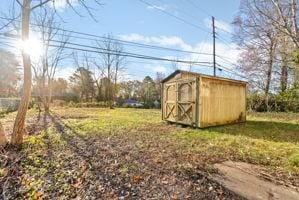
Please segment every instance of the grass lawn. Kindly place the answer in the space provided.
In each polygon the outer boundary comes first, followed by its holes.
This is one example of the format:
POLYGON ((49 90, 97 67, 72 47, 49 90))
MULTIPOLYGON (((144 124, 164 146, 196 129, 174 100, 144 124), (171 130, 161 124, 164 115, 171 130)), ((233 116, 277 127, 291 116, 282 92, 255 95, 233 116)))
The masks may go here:
MULTIPOLYGON (((27 131, 32 135, 26 136, 22 149, 18 152, 10 150, 3 151, 2 157, 7 159, 0 162, 0 182, 3 190, 8 197, 19 198, 25 197, 36 199, 51 199, 58 196, 62 199, 67 199, 71 197, 94 199, 102 198, 107 199, 123 198, 135 199, 146 198, 162 199, 201 198, 214 198, 218 197, 237 198, 220 186, 204 178, 203 174, 214 173, 213 164, 227 160, 243 161, 263 166, 275 177, 299 187, 299 114, 285 113, 250 113, 246 123, 201 129, 183 128, 176 125, 169 125, 161 120, 160 110, 129 109, 77 108, 54 108, 50 114, 37 117, 34 110, 30 111, 27 131), (15 170, 9 170, 8 166, 13 166, 15 170)), ((14 114, 10 114, 6 118, 0 120, 8 123, 14 114)))

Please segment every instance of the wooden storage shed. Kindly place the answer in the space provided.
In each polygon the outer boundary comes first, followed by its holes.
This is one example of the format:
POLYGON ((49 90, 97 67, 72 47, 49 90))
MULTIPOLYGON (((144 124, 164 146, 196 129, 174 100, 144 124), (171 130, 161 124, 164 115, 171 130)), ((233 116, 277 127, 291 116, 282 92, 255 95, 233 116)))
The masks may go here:
POLYGON ((245 122, 246 120, 246 82, 224 78, 205 75, 197 73, 179 70, 178 69, 162 81, 162 119, 168 121, 192 126, 202 128, 212 126, 228 124, 232 123, 245 122))

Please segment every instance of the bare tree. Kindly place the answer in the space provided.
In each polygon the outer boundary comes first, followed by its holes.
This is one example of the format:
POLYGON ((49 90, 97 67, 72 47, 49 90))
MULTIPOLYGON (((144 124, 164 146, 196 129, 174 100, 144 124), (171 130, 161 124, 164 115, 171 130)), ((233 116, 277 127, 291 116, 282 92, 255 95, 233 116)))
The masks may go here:
POLYGON ((298 12, 297 1, 295 0, 265 0, 267 1, 259 0, 254 0, 255 7, 256 7, 258 12, 269 20, 270 20, 273 25, 274 25, 276 29, 280 31, 286 35, 292 40, 295 47, 299 49, 299 37, 297 20, 298 18, 298 12), (268 12, 267 10, 260 9, 260 4, 265 4, 269 5, 269 6, 274 9, 271 9, 272 12, 268 12))
POLYGON ((94 79, 94 75, 91 70, 93 67, 93 63, 90 59, 89 55, 85 54, 83 54, 83 59, 80 59, 78 52, 73 52, 73 55, 74 63, 77 68, 76 73, 74 73, 72 77, 70 77, 71 82, 76 82, 77 86, 81 87, 80 94, 80 99, 83 100, 83 96, 85 96, 85 101, 89 101, 92 102, 92 101, 95 97, 94 83, 99 83, 94 79))
MULTIPOLYGON (((11 141, 12 145, 18 145, 22 143, 24 130, 25 120, 31 93, 31 84, 32 80, 31 63, 30 55, 23 50, 22 51, 23 64, 24 72, 24 77, 23 92, 14 125, 11 141)), ((44 6, 49 3, 53 3, 55 9, 55 0, 41 0, 37 1, 27 0, 19 1, 21 0, 15 0, 21 9, 21 38, 23 42, 28 41, 29 37, 29 32, 30 16, 32 11, 36 9, 44 6)), ((85 0, 77 0, 78 4, 86 9, 90 16, 94 18, 91 11, 91 7, 87 6, 85 0)), ((68 5, 77 13, 72 5, 71 1, 65 0, 66 4, 68 5)), ((99 4, 99 0, 94 0, 95 2, 99 4)))
POLYGON ((98 42, 98 46, 102 47, 103 49, 107 49, 105 53, 101 54, 102 55, 102 59, 103 65, 102 64, 103 70, 103 71, 107 72, 105 73, 108 80, 108 84, 107 88, 108 88, 107 92, 108 96, 108 103, 110 108, 113 108, 112 95, 112 87, 111 83, 112 79, 112 66, 115 61, 115 58, 112 51, 113 51, 113 41, 111 40, 112 36, 110 35, 108 35, 106 41, 105 39, 102 43, 98 42))
MULTIPOLYGON (((31 64, 30 55, 23 50, 22 51, 23 64, 24 72, 24 77, 23 92, 15 121, 12 135, 11 142, 13 145, 17 145, 22 143, 23 139, 23 136, 25 120, 29 102, 31 93, 31 83, 32 79, 31 64)), ((22 26, 22 31, 21 33, 22 41, 27 41, 29 38, 29 32, 30 12, 36 7, 31 7, 31 0, 23 0, 22 4, 17 0, 18 4, 21 6, 22 18, 21 22, 22 26)), ((50 1, 48 0, 39 3, 37 6, 41 6, 50 1)))
POLYGON ((113 70, 113 80, 114 84, 113 89, 113 99, 115 102, 116 98, 116 94, 118 93, 118 89, 117 85, 119 78, 120 80, 121 72, 123 72, 125 68, 125 56, 122 55, 123 51, 123 47, 119 42, 115 42, 114 44, 115 52, 115 62, 113 70))
POLYGON ((234 23, 236 27, 236 33, 235 40, 239 42, 239 44, 243 46, 245 50, 242 55, 241 62, 240 62, 242 70, 251 78, 251 83, 256 84, 256 79, 261 79, 259 84, 260 88, 264 91, 264 100, 268 110, 269 93, 271 86, 271 81, 273 77, 273 67, 275 62, 276 56, 277 43, 278 43, 277 31, 269 18, 264 16, 265 15, 260 14, 261 10, 265 13, 270 15, 273 11, 273 7, 269 4, 265 4, 264 2, 257 3, 250 0, 243 0, 241 6, 239 15, 235 18, 234 23))
POLYGON ((156 85, 156 89, 158 93, 158 99, 161 100, 162 92, 162 82, 165 77, 165 74, 161 72, 157 72, 156 75, 155 81, 156 85))
POLYGON ((280 87, 281 91, 286 90, 288 83, 288 75, 290 70, 294 72, 294 86, 299 80, 297 79, 299 72, 299 70, 295 68, 291 68, 287 65, 294 65, 290 60, 294 51, 299 48, 299 40, 298 19, 299 15, 298 0, 269 0, 265 1, 261 0, 253 0, 256 9, 258 13, 269 20, 271 23, 280 34, 281 44, 280 46, 281 72, 280 83, 280 87), (260 9, 261 4, 267 5, 271 8, 271 12, 268 12, 268 10, 260 9))
POLYGON ((279 74, 280 85, 279 87, 281 92, 283 92, 288 88, 289 84, 289 77, 291 73, 292 69, 293 57, 292 59, 293 48, 288 48, 293 45, 292 44, 292 43, 288 37, 284 34, 280 34, 278 37, 277 55, 276 62, 280 67, 278 74, 279 74))
POLYGON ((34 13, 33 19, 37 25, 37 31, 41 34, 42 50, 42 54, 40 60, 36 63, 32 64, 37 85, 38 93, 44 108, 46 112, 48 112, 52 96, 52 83, 57 70, 57 67, 62 60, 67 56, 64 52, 64 48, 67 42, 68 42, 69 36, 64 32, 59 31, 59 24, 55 22, 55 15, 54 11, 47 8, 41 8, 39 13, 34 13), (59 45, 52 46, 53 41, 59 45))
POLYGON ((101 61, 99 62, 95 62, 95 64, 100 72, 102 76, 103 74, 107 79, 107 86, 108 104, 110 108, 113 108, 113 99, 114 101, 116 97, 117 87, 117 82, 121 74, 121 73, 124 69, 125 56, 123 54, 123 46, 118 42, 114 40, 112 35, 108 34, 103 41, 97 41, 98 47, 103 50, 99 53, 101 57, 101 61))

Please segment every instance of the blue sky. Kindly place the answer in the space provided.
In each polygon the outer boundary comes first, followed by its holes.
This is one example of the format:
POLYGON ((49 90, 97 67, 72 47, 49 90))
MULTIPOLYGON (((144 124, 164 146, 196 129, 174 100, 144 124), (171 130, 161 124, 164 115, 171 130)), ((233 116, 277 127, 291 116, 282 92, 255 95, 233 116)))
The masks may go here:
MULTIPOLYGON (((199 0, 145 0, 149 5, 143 3, 138 0, 102 0, 103 5, 98 7, 93 0, 87 0, 89 6, 96 9, 93 13, 98 22, 94 21, 82 7, 76 5, 76 0, 74 0, 76 10, 84 16, 79 16, 69 8, 64 5, 63 0, 59 0, 58 11, 64 22, 60 21, 65 29, 94 34, 99 35, 110 33, 116 38, 130 41, 156 45, 160 46, 204 53, 212 53, 212 39, 210 23, 212 14, 216 19, 217 33, 223 38, 217 41, 216 49, 219 56, 223 56, 228 60, 235 63, 240 52, 237 47, 231 40, 231 34, 227 33, 233 31, 231 23, 238 10, 239 4, 239 0, 229 0, 225 1, 217 0, 211 0, 207 1, 199 0), (196 28, 164 13, 161 10, 169 13, 201 28, 196 28)), ((126 77, 137 79, 141 79, 146 75, 154 76, 157 71, 168 74, 173 71, 173 64, 165 62, 157 61, 140 60, 128 58, 126 66, 126 77)), ((212 56, 200 56, 192 54, 152 50, 130 47, 125 45, 125 51, 142 54, 167 58, 173 58, 185 60, 212 61, 212 56)), ((59 74, 64 77, 70 74, 75 70, 71 61, 65 61, 61 67, 59 74)), ((192 66, 192 70, 207 73, 211 73, 210 68, 196 66, 192 66)), ((228 68, 234 67, 226 61, 218 59, 219 63, 228 68)), ((0 5, 1 10, 7 9, 11 1, 7 1, 0 5)), ((91 42, 80 40, 72 41, 89 45, 93 43, 91 42)), ((189 69, 190 66, 180 65, 178 66, 183 69, 189 69)), ((224 72, 219 71, 219 75, 224 75, 224 72)))

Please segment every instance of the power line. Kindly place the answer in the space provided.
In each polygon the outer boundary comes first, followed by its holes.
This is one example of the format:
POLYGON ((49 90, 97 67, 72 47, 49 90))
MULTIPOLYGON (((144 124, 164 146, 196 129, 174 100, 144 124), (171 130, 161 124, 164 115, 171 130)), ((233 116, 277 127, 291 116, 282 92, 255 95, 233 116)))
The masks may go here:
POLYGON ((163 13, 180 21, 188 25, 198 29, 204 32, 209 32, 203 28, 202 27, 192 23, 186 20, 171 13, 166 11, 166 10, 160 8, 143 0, 138 0, 142 3, 148 6, 150 6, 155 9, 163 13))
POLYGON ((222 70, 226 71, 233 74, 245 79, 248 80, 248 78, 243 75, 240 74, 230 69, 223 66, 224 65, 217 64, 218 66, 222 68, 222 70))
MULTIPOLYGON (((174 62, 172 61, 184 63, 184 61, 176 60, 165 59, 152 57, 144 57, 140 56, 126 55, 125 54, 122 56, 128 57, 141 59, 150 60, 168 61, 174 62)), ((108 53, 113 54, 115 53, 107 52, 102 52, 94 50, 92 50, 81 48, 77 48, 69 46, 65 46, 64 48, 74 50, 82 51, 86 52, 99 53, 108 53)), ((216 65, 222 67, 217 69, 223 70, 236 75, 243 78, 247 79, 247 78, 219 64, 216 65)), ((202 64, 198 65, 195 63, 193 63, 194 66, 207 67, 211 68, 212 66, 213 65, 202 64)), ((61 47, 58 45, 54 45, 50 44, 49 46, 54 47, 61 47)), ((93 57, 87 56, 89 58, 95 58, 97 57, 93 57)), ((2 44, 7 45, 9 44, 2 43, 2 44)), ((129 61, 132 62, 137 62, 135 61, 129 61)), ((142 71, 145 73, 148 73, 144 71, 142 71)), ((120 55, 122 54, 117 54, 120 55)), ((149 63, 152 64, 154 63, 149 63)), ((14 37, 13 39, 15 39, 14 37)), ((8 43, 7 41, 6 43, 8 43)), ((10 44, 9 46, 11 46, 10 44)), ((206 63, 208 63, 207 61, 206 63)), ((154 73, 153 71, 152 73, 154 73)))
MULTIPOLYGON (((192 14, 189 14, 191 13, 184 10, 180 9, 176 7, 173 9, 178 12, 180 12, 186 16, 188 16, 188 17, 197 21, 199 21, 198 17, 192 14)), ((164 4, 165 4, 167 3, 163 0, 159 0, 159 2, 164 2, 164 4)), ((174 4, 166 4, 168 5, 172 5, 174 4)))
POLYGON ((237 47, 239 48, 235 48, 231 46, 231 43, 218 34, 216 32, 216 38, 219 40, 225 45, 229 48, 233 50, 238 50, 242 48, 237 47))
POLYGON ((219 55, 217 55, 215 56, 223 60, 224 61, 225 61, 230 64, 236 67, 238 67, 238 65, 237 64, 230 61, 224 57, 219 55))
MULTIPOLYGON (((147 55, 131 53, 132 52, 128 52, 122 51, 124 52, 118 52, 117 50, 113 50, 104 48, 87 45, 80 44, 69 42, 64 42, 56 40, 49 40, 52 42, 61 44, 64 43, 68 45, 73 45, 71 46, 65 46, 64 48, 68 49, 77 50, 94 53, 107 54, 122 56, 135 58, 144 59, 154 60, 163 61, 181 63, 197 65, 196 64, 202 65, 200 64, 210 64, 210 62, 197 62, 185 60, 173 59, 164 58, 151 56, 147 55), (86 48, 94 49, 96 50, 92 50, 80 48, 71 47, 73 46, 83 47, 86 48)), ((59 45, 51 44, 48 46, 55 47, 62 47, 59 45)), ((3 33, 1 34, 5 36, 3 37, 10 37, 3 34, 3 33)), ((12 37, 12 39, 16 39, 16 37, 12 37)), ((18 35, 13 35, 16 36, 18 35)))
MULTIPOLYGON (((197 62, 181 60, 176 60, 164 58, 162 58, 150 56, 139 54, 133 54, 129 52, 118 53, 115 51, 103 48, 86 45, 83 45, 75 43, 70 42, 66 42, 66 44, 71 45, 73 45, 71 46, 66 46, 63 48, 74 50, 88 52, 93 53, 108 54, 117 55, 134 58, 138 59, 153 60, 161 61, 174 62, 180 63, 191 64, 195 66, 206 67, 212 67, 212 66, 207 64, 211 64, 211 62, 197 62), (80 48, 72 47, 74 46, 85 47, 85 48, 80 48), (96 50, 84 49, 86 48, 90 48, 96 50)), ((50 40, 53 42, 61 44, 63 42, 55 40, 50 40)), ((60 45, 51 44, 48 46, 55 47, 60 47, 60 45)), ((224 67, 222 68, 218 68, 221 70, 225 70, 225 67, 221 65, 217 64, 219 66, 224 67)), ((16 39, 16 37, 11 38, 11 37, 8 38, 12 39, 16 39)), ((217 57, 224 59, 222 57, 217 55, 217 57)), ((235 73, 237 72, 228 71, 231 73, 235 73)), ((88 56, 86 57, 93 58, 97 58, 88 56)), ((3 36, 6 38, 9 36, 3 36)), ((228 70, 226 67, 226 71, 228 70)))
POLYGON ((216 24, 216 29, 222 30, 221 31, 231 35, 233 36, 236 35, 232 33, 220 27, 219 28, 216 24))
MULTIPOLYGON (((67 47, 63 47, 67 49, 78 50, 87 52, 104 53, 108 53, 106 52, 102 52, 90 50, 79 48, 70 47, 66 46, 67 47)), ((153 60, 153 58, 149 58, 145 57, 143 57, 145 58, 126 55, 123 56, 129 57, 145 59, 153 60)), ((203 67, 209 67, 209 68, 213 66, 205 64, 197 65, 194 64, 194 66, 203 67)), ((86 58, 97 58, 95 57, 87 56, 85 57, 80 57, 80 59, 84 60, 86 58)), ((135 63, 146 63, 144 62, 139 62, 137 61, 131 60, 128 62, 135 63)), ((155 71, 151 72, 152 71, 142 71, 144 73, 155 73, 155 71)), ((55 45, 51 45, 51 44, 48 46, 55 47, 59 47, 61 46, 55 45)), ((146 62, 148 63, 146 64, 156 64, 154 63, 146 62)), ((138 70, 134 69, 135 71, 139 71, 141 72, 141 70, 138 70)), ((174 61, 178 62, 176 61, 181 62, 181 61, 176 60, 174 61)), ((161 60, 164 61, 170 61, 168 60, 161 60)), ((14 37, 13 39, 15 39, 14 37)))
MULTIPOLYGON (((210 53, 201 53, 193 51, 189 51, 178 49, 171 48, 153 45, 149 45, 141 43, 134 42, 123 40, 105 37, 104 36, 100 36, 87 33, 80 32, 64 29, 57 27, 49 27, 58 30, 82 35, 86 35, 90 37, 94 37, 103 39, 98 41, 103 41, 109 39, 123 43, 125 43, 125 45, 140 47, 142 48, 157 49, 172 51, 180 52, 185 53, 195 54, 202 55, 214 55, 210 53)), ((218 38, 221 41, 228 47, 232 49, 235 49, 229 45, 229 42, 223 40, 225 39, 218 35, 217 39, 218 38)), ((69 35, 68 37, 70 37, 80 39, 84 39, 92 41, 94 41, 94 39, 85 37, 69 35)), ((2 19, 12 20, 19 21, 12 18, 0 17, 2 19)), ((31 23, 31 25, 39 27, 43 27, 42 25, 34 24, 31 23)), ((66 35, 59 33, 55 33, 58 35, 64 36, 66 35)))
MULTIPOLYGON (((214 37, 213 42, 214 40, 213 45, 214 46, 213 51, 214 51, 212 55, 213 55, 214 65, 214 77, 216 74, 216 64, 219 65, 216 63, 215 56, 216 58, 215 45, 215 40, 216 38, 215 33, 216 35, 215 28, 216 28, 215 23, 214 17, 209 13, 204 10, 196 5, 195 3, 189 0, 188 0, 189 4, 190 2, 191 4, 207 14, 207 15, 212 16, 213 26, 213 39, 214 37)), ((193 26, 194 24, 191 23, 187 21, 172 14, 156 6, 142 0, 138 0, 141 2, 164 13, 176 18, 177 19, 184 22, 185 23, 187 22, 188 24, 193 26)), ((229 48, 234 49, 226 40, 219 35, 218 36, 217 38, 223 42, 225 42, 223 43, 229 47, 229 48)), ((227 31, 222 29, 222 30, 231 34, 231 33, 227 31)), ((202 29, 201 27, 198 28, 202 29)), ((206 30, 203 31, 207 32, 206 30)))
MULTIPOLYGON (((111 40, 119 42, 125 45, 138 47, 142 48, 157 49, 171 51, 186 53, 196 54, 201 55, 212 55, 212 54, 196 52, 194 51, 190 51, 172 48, 159 46, 157 45, 152 45, 141 43, 124 40, 106 37, 87 33, 69 30, 57 27, 48 27, 50 28, 74 34, 83 35, 89 37, 76 36, 70 35, 66 35, 69 37, 78 39, 82 39, 92 41, 94 41, 94 39, 88 37, 100 38, 96 40, 100 40, 99 41, 111 40)), ((39 27, 43 27, 42 25, 30 23, 30 25, 39 27)), ((65 34, 60 33, 56 33, 56 35, 65 36, 65 34)), ((10 18, 2 17, 0 17, 0 19, 3 19, 10 20, 10 18)), ((19 20, 14 20, 19 22, 21 21, 19 20)), ((40 31, 38 30, 34 30, 38 32, 40 31)))
MULTIPOLYGON (((181 52, 187 53, 191 53, 201 55, 212 55, 214 54, 204 53, 200 53, 192 51, 185 51, 183 50, 164 47, 152 45, 150 45, 134 42, 116 39, 104 37, 105 36, 100 36, 92 34, 79 32, 55 27, 49 27, 54 29, 71 33, 74 33, 80 35, 86 35, 84 36, 99 38, 107 40, 108 39, 121 42, 123 43, 127 43, 126 45, 136 46, 139 47, 165 50, 181 52)), ((135 58, 140 59, 145 59, 163 61, 182 63, 190 64, 197 65, 195 64, 200 64, 201 65, 211 63, 209 62, 199 62, 180 60, 169 59, 156 57, 145 55, 140 54, 136 54, 129 52, 124 52, 123 56, 135 58)), ((81 50, 86 52, 101 53, 105 54, 109 53, 112 54, 111 51, 107 52, 92 51, 84 49, 79 48, 67 47, 69 49, 77 50, 81 50)), ((85 45, 74 43, 68 43, 68 44, 81 47, 94 48, 92 49, 96 48, 93 46, 85 45)), ((75 36, 68 36, 73 38, 82 39, 93 40, 93 39, 85 37, 75 36)), ((30 24, 36 26, 43 27, 42 25, 34 24, 30 24)), ((149 5, 153 5, 148 3, 141 0, 140 1, 142 2, 149 5)), ((0 18, 5 19, 10 19, 8 18, 0 17, 0 18)), ((100 49, 103 50, 107 51, 107 49, 100 49)), ((120 54, 114 54, 117 55, 122 55, 120 54)), ((223 38, 219 36, 218 40, 219 38, 223 38)), ((231 48, 233 47, 229 46, 227 46, 231 48)), ((208 33, 210 32, 204 31, 208 33)), ((61 41, 57 41, 55 42, 59 42, 61 41)), ((60 47, 58 46, 56 45, 56 47, 60 47)), ((20 20, 15 20, 18 21, 20 20)), ((62 35, 64 34, 59 34, 62 35)))
POLYGON ((187 0, 187 2, 193 6, 198 9, 203 13, 211 17, 213 16, 208 12, 202 8, 200 7, 195 3, 191 0, 187 0))

